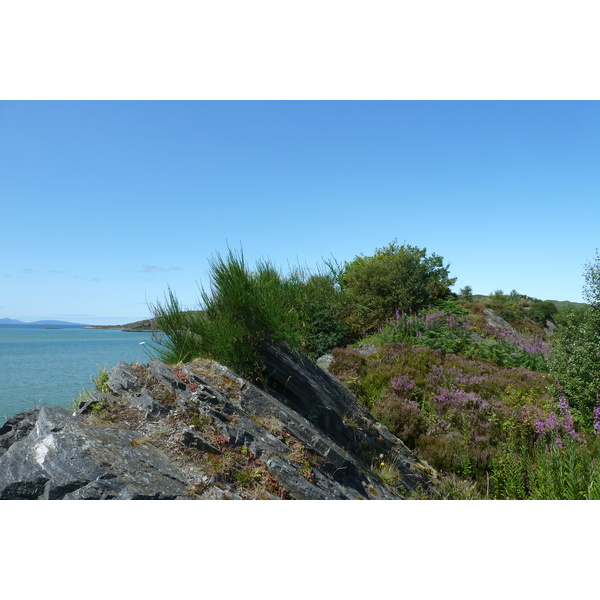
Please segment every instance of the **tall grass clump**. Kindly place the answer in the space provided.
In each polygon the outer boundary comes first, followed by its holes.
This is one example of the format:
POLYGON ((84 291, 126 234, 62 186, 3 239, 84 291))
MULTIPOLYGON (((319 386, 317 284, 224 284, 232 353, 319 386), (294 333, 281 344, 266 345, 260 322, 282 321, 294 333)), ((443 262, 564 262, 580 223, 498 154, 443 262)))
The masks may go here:
POLYGON ((554 417, 549 420, 550 429, 540 433, 534 438, 526 439, 514 429, 508 431, 503 446, 493 459, 490 478, 491 497, 498 499, 571 500, 600 499, 600 441, 598 437, 587 432, 577 432, 567 429, 554 417))
POLYGON ((158 304, 152 308, 159 328, 167 334, 167 338, 157 350, 161 359, 167 362, 187 361, 200 356, 214 359, 247 376, 256 377, 262 372, 263 366, 260 357, 261 346, 266 343, 283 342, 293 349, 301 350, 313 355, 330 349, 345 341, 345 327, 337 315, 339 292, 335 286, 333 277, 326 274, 309 275, 298 268, 286 277, 267 260, 260 260, 252 271, 246 263, 242 252, 234 252, 230 250, 225 258, 218 255, 210 261, 211 273, 210 290, 201 289, 201 310, 194 312, 183 311, 171 289, 163 304, 158 304))
POLYGON ((158 328, 167 334, 160 341, 158 345, 153 345, 153 348, 164 362, 175 364, 189 360, 200 355, 200 339, 194 331, 195 324, 199 319, 199 315, 184 310, 172 289, 169 288, 164 302, 150 306, 158 328))

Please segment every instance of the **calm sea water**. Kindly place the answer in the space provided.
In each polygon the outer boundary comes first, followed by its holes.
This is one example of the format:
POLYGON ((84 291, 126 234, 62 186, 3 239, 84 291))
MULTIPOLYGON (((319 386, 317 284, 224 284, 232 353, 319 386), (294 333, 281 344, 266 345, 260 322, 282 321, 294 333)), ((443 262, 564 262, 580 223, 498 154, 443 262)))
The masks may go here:
POLYGON ((101 369, 106 366, 109 370, 120 361, 146 364, 149 359, 151 338, 149 333, 133 333, 110 330, 78 329, 40 329, 25 327, 0 326, 0 427, 10 416, 39 405, 59 405, 69 409, 83 388, 92 389, 91 377, 96 377, 101 369))

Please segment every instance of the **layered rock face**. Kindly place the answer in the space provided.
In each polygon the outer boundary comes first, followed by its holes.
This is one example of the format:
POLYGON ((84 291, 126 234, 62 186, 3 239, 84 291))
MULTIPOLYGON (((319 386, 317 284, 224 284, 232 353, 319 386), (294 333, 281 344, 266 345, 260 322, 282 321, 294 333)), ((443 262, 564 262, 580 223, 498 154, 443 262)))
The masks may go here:
POLYGON ((401 499, 416 488, 428 486, 435 473, 364 409, 342 383, 308 359, 280 346, 265 346, 266 382, 256 385, 222 365, 205 359, 173 367, 152 358, 147 366, 120 363, 111 370, 104 390, 96 390, 72 414, 58 407, 38 407, 9 419, 0 430, 0 499, 401 499))

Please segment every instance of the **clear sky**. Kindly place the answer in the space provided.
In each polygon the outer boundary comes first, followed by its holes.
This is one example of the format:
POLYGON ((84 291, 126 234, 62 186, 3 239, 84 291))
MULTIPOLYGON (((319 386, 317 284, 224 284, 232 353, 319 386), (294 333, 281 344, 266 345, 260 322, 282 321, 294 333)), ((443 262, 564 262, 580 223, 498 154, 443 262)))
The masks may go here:
MULTIPOLYGON (((554 3, 537 0, 430 0, 426 2, 314 0, 229 0, 222 2, 107 0, 101 3, 56 0, 3 3, 0 24, 0 105, 0 316, 23 320, 55 319, 102 324, 121 324, 150 316, 148 304, 162 299, 170 285, 187 307, 196 305, 199 284, 208 285, 208 260, 212 254, 242 247, 250 263, 267 256, 284 269, 299 262, 313 268, 325 257, 345 262, 397 239, 445 257, 459 288, 470 284, 476 293, 514 290, 544 299, 581 300, 583 264, 598 248, 600 157, 597 6, 588 0, 554 3), (68 102, 64 99, 121 100, 215 100, 211 102, 68 102), (544 99, 593 101, 537 102, 544 99)), ((365 532, 410 540, 409 552, 379 553, 375 590, 387 585, 400 554, 413 572, 427 577, 435 564, 443 594, 466 556, 482 575, 524 547, 522 564, 542 574, 555 564, 557 540, 565 547, 585 547, 577 535, 598 521, 579 508, 575 517, 567 502, 543 516, 534 541, 514 545, 539 517, 541 505, 427 504, 427 519, 402 518, 397 506, 348 503, 327 511, 324 505, 302 505, 300 513, 256 516, 257 504, 236 516, 228 505, 211 506, 212 522, 234 524, 236 536, 251 523, 313 524, 291 533, 297 557, 310 556, 320 531, 335 547, 326 564, 345 569, 365 532), (471 549, 487 543, 483 562, 471 549), (563 516, 566 527, 543 528, 563 516), (413 557, 427 554, 426 572, 413 557)), ((96 514, 94 521, 146 539, 148 518, 159 509, 149 504, 124 514, 96 514)), ((538 595, 543 582, 568 594, 588 583, 588 576, 558 582, 554 572, 531 581, 538 595)), ((205 536, 207 523, 163 504, 172 531, 200 522, 205 536)), ((277 566, 283 586, 293 560, 281 562, 266 539, 258 554, 277 566)), ((590 552, 560 555, 581 572, 594 573, 590 552)), ((68 523, 79 524, 69 504, 62 556, 73 548, 68 523)), ((198 555, 197 548, 176 555, 178 573, 185 557, 198 555)), ((228 575, 218 560, 209 562, 214 573, 228 575)), ((172 591, 173 577, 162 586, 172 591)))
POLYGON ((149 304, 161 300, 170 285, 185 306, 197 306, 199 284, 207 287, 210 255, 242 248, 250 264, 268 257, 284 271, 298 263, 314 270, 326 259, 349 261, 359 254, 368 255, 395 239, 443 256, 457 282, 454 290, 470 284, 476 294, 515 290, 542 299, 581 301, 583 265, 599 247, 600 203, 600 106, 599 102, 553 101, 7 101, 0 103, 0 194, 2 210, 0 245, 0 316, 29 321, 48 318, 97 324, 123 323, 149 317, 149 304))

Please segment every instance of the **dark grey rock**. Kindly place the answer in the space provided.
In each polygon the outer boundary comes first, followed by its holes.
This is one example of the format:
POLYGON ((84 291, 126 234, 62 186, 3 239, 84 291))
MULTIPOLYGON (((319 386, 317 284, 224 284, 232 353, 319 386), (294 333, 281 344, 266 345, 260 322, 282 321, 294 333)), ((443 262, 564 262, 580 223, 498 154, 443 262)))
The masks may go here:
POLYGON ((0 499, 61 499, 66 498, 89 499, 171 499, 185 496, 187 487, 185 476, 175 467, 153 446, 144 442, 136 432, 113 428, 101 428, 86 426, 60 407, 41 407, 35 425, 26 436, 11 445, 5 454, 0 457, 0 499))
POLYGON ((164 363, 153 357, 148 361, 148 368, 151 374, 168 390, 176 396, 176 402, 178 407, 183 410, 189 409, 192 402, 192 391, 188 385, 180 378, 164 363))
POLYGON ((158 419, 162 416, 168 414, 169 409, 147 392, 143 392, 138 396, 132 396, 129 400, 130 404, 139 408, 144 411, 146 420, 150 421, 154 421, 158 419))
MULTIPOLYGON (((404 444, 375 419, 340 381, 313 363, 308 357, 299 355, 280 345, 265 345, 261 354, 267 368, 267 375, 274 384, 281 400, 298 413, 307 418, 318 434, 305 441, 320 454, 335 456, 341 446, 349 455, 359 456, 369 455, 373 457, 384 454, 387 460, 395 463, 401 476, 396 487, 407 492, 414 490, 420 485, 427 485, 428 477, 424 473, 427 469, 404 444), (329 452, 324 451, 329 446, 329 452)), ((346 485, 358 486, 365 471, 354 457, 346 463, 343 477, 346 485)), ((302 430, 296 430, 296 435, 303 436, 302 430)))
POLYGON ((34 428, 41 407, 36 407, 13 416, 6 421, 0 429, 0 456, 14 443, 19 440, 28 435, 30 431, 34 428))
POLYGON ((124 362, 119 362, 109 373, 107 384, 110 390, 117 395, 127 393, 136 393, 140 391, 141 387, 138 383, 128 364, 124 362))
POLYGON ((209 442, 201 435, 195 431, 186 428, 179 433, 179 442, 186 447, 214 454, 221 454, 221 451, 209 442))
MULTIPOLYGON (((309 481, 304 477, 287 461, 277 456, 270 456, 265 463, 270 472, 283 484, 294 499, 307 500, 323 500, 335 498, 309 481)), ((336 499, 342 499, 344 496, 340 496, 336 499)))

